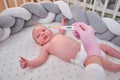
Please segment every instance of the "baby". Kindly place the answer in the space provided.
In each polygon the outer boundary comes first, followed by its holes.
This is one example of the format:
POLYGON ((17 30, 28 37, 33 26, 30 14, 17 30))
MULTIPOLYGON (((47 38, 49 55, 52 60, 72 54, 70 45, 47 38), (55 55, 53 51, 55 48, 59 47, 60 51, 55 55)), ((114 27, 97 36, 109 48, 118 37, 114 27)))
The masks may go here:
MULTIPOLYGON (((21 57, 20 62, 20 64, 21 68, 34 67, 36 67, 42 64, 47 60, 49 55, 54 55, 63 60, 69 62, 71 62, 71 60, 76 58, 76 54, 77 56, 79 51, 80 53, 81 49, 81 43, 76 40, 68 36, 63 35, 65 34, 65 30, 60 29, 58 33, 54 34, 53 34, 51 30, 50 30, 46 27, 42 25, 40 25, 38 26, 34 28, 32 33, 33 37, 33 38, 36 42, 38 44, 42 46, 40 55, 35 59, 31 60, 29 60, 25 58, 21 57)), ((103 65, 103 67, 109 70, 114 71, 120 71, 120 64, 116 64, 109 61, 103 57, 102 56, 101 54, 95 54, 99 57, 98 59, 96 58, 94 59, 100 61, 100 65, 103 65)), ((100 44, 101 51, 102 49, 105 53, 118 58, 120 59, 120 52, 111 47, 108 47, 110 46, 104 44, 100 44)), ((65 25, 66 24, 65 20, 63 20, 62 23, 62 25, 65 25)), ((86 25, 82 25, 80 26, 84 26, 88 27, 86 25)), ((94 62, 92 58, 91 61, 87 61, 89 62, 93 61, 94 62)), ((84 66, 88 65, 84 63, 84 66)), ((86 58, 88 57, 85 57, 86 61, 87 60, 86 58)), ((94 55, 93 53, 92 55, 94 55)), ((87 42, 86 43, 87 45, 87 42)))

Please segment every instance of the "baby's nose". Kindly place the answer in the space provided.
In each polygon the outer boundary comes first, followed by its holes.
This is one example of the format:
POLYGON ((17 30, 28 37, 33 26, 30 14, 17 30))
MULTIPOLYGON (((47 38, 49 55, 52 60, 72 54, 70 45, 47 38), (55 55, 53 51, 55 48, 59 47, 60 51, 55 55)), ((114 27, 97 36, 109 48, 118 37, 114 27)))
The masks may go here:
POLYGON ((41 32, 41 36, 44 35, 44 32, 41 32))

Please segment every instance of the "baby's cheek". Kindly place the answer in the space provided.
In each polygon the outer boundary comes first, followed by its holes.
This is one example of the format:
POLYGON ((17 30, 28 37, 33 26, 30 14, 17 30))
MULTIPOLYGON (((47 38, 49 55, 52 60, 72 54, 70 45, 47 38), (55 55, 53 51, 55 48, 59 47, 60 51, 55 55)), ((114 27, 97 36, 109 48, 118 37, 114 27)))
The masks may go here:
POLYGON ((39 44, 39 41, 36 39, 34 39, 37 44, 39 44))

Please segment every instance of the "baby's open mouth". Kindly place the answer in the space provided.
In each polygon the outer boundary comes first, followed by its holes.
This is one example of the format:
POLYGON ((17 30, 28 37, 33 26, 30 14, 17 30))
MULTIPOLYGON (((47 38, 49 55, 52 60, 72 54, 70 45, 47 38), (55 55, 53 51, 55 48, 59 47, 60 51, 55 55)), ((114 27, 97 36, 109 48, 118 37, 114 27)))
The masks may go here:
POLYGON ((47 39, 48 37, 49 36, 44 36, 44 39, 47 39))

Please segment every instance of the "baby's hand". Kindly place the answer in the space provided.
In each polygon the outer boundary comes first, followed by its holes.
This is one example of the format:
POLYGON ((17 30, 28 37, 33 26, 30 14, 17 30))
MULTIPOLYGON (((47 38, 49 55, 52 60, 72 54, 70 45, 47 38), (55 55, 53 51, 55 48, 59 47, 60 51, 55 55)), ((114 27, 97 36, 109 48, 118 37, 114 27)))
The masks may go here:
POLYGON ((22 57, 20 59, 20 67, 23 69, 27 67, 29 63, 30 62, 26 59, 22 57))
POLYGON ((61 21, 61 26, 63 26, 67 25, 68 20, 66 19, 68 18, 62 18, 61 21))

